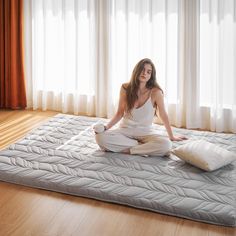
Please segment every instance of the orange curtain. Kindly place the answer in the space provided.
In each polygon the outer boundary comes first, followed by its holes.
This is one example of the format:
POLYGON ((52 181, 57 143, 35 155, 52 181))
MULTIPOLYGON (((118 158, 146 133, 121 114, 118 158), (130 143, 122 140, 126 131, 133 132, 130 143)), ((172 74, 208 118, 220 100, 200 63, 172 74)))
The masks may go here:
POLYGON ((26 101, 25 82, 24 78, 23 39, 23 0, 0 0, 0 108, 21 109, 26 107, 26 101))

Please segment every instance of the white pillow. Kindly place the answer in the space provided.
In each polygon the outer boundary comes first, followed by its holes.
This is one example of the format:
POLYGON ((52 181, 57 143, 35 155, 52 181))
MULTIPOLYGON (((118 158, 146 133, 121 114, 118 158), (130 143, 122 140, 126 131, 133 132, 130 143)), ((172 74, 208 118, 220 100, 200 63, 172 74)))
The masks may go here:
POLYGON ((230 163, 235 160, 236 160, 236 154, 229 151, 216 145, 203 140, 198 140, 196 141, 189 141, 189 142, 178 147, 172 150, 172 154, 173 153, 181 159, 197 167, 207 171, 212 171, 217 169, 230 163))

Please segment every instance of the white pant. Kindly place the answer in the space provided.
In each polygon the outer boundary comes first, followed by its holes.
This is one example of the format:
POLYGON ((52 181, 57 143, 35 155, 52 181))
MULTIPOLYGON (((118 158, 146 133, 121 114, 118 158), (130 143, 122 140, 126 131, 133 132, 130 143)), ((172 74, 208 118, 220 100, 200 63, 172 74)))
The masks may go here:
POLYGON ((130 154, 148 155, 161 156, 168 155, 171 149, 172 145, 171 141, 166 137, 159 134, 154 134, 152 133, 144 135, 140 135, 136 136, 134 130, 132 130, 132 134, 125 129, 116 129, 114 130, 108 130, 102 133, 96 134, 96 141, 99 146, 103 149, 114 152, 121 152, 124 150, 130 149, 130 154))

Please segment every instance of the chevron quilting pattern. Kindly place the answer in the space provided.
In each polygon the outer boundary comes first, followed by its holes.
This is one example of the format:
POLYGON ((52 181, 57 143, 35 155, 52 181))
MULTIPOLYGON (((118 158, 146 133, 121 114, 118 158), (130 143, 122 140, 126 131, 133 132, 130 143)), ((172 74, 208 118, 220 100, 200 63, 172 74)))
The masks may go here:
MULTIPOLYGON (((139 208, 209 223, 230 226, 236 226, 236 161, 218 170, 211 172, 205 172, 185 163, 173 155, 168 158, 164 157, 151 157, 147 158, 122 154, 101 152, 95 142, 92 125, 100 120, 106 123, 105 119, 59 114, 14 144, 10 145, 7 149, 0 151, 0 179, 4 181, 80 196, 127 205, 139 208)), ((231 151, 236 153, 236 135, 178 129, 174 131, 186 135, 191 139, 204 139, 210 142, 215 143, 231 151)), ((165 132, 161 126, 156 125, 155 128, 160 132, 165 132)), ((182 145, 179 141, 173 146, 182 145)))

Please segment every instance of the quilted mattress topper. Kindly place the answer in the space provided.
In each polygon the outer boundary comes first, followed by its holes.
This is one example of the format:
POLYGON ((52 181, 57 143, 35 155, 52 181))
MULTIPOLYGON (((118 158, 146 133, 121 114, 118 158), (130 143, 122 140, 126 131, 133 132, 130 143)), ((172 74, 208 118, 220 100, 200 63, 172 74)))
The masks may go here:
MULTIPOLYGON (((212 172, 205 172, 184 162, 175 156, 165 157, 151 157, 145 158, 141 156, 107 152, 101 151, 95 141, 92 125, 98 121, 107 122, 105 119, 59 114, 28 134, 22 139, 0 152, 0 180, 32 187, 44 189, 121 204, 166 214, 209 223, 228 226, 236 226, 236 161, 222 168, 212 172)), ((236 153, 236 134, 223 134, 210 132, 194 131, 174 128, 174 132, 185 135, 192 139, 203 139, 218 145, 236 153)), ((165 132, 162 126, 155 125, 154 128, 161 133, 165 132)), ((185 142, 174 142, 173 147, 181 145, 185 142)))

